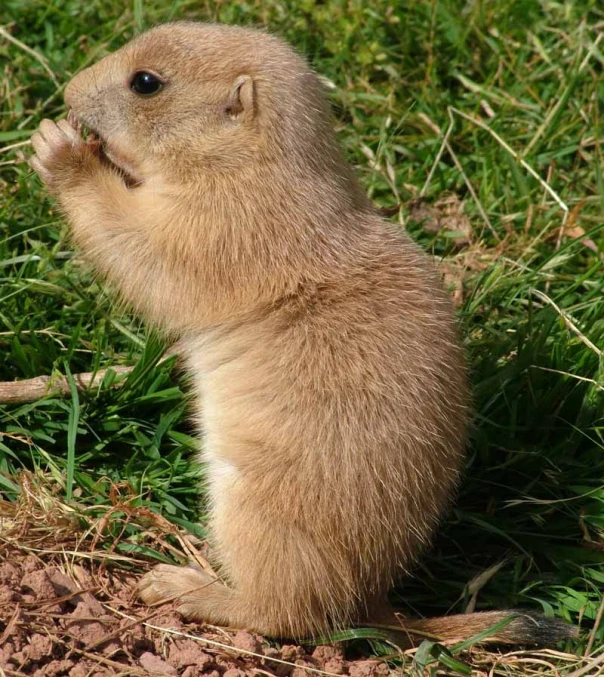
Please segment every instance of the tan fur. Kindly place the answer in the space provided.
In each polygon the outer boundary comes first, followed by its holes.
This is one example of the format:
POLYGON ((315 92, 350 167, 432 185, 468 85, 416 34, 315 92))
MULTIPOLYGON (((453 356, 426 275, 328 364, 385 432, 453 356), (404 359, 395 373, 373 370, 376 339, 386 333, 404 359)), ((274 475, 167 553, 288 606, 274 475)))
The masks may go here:
POLYGON ((383 612, 386 593, 399 576, 409 570, 447 506, 459 476, 466 430, 466 378, 450 305, 431 262, 406 235, 384 221, 371 206, 338 150, 320 83, 304 61, 280 40, 255 30, 179 22, 155 28, 76 76, 66 88, 66 102, 77 118, 101 135, 106 157, 84 142, 70 123, 44 121, 33 141, 36 153, 31 163, 55 194, 70 223, 75 243, 129 304, 151 322, 183 341, 197 396, 212 507, 211 531, 224 584, 195 569, 159 566, 141 580, 140 595, 149 603, 176 597, 185 616, 274 635, 299 637, 359 622, 383 612), (143 99, 128 88, 132 73, 149 69, 168 81, 159 94, 143 99), (128 182, 115 165, 131 175, 128 182))

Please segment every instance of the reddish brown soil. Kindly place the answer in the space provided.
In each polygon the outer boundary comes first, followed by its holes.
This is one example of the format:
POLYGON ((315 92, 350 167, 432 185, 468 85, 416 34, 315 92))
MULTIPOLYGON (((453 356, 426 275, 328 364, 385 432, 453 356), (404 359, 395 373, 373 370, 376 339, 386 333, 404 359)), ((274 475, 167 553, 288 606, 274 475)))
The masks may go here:
POLYGON ((334 675, 349 675, 353 677, 381 677, 390 673, 386 665, 374 660, 346 661, 340 647, 322 646, 313 648, 269 643, 259 636, 248 632, 228 632, 221 629, 186 623, 169 607, 150 609, 138 604, 133 594, 136 576, 126 572, 89 566, 78 557, 77 564, 70 564, 70 554, 62 555, 60 564, 46 562, 17 548, 0 548, 0 675, 46 677, 103 677, 115 675, 179 675, 183 677, 244 677, 248 675, 273 675, 277 677, 307 677, 317 673, 307 669, 321 670, 334 675), (182 633, 199 638, 184 637, 175 633, 182 633), (218 647, 208 642, 217 642, 225 646, 218 647), (277 658, 290 664, 279 663, 277 658))

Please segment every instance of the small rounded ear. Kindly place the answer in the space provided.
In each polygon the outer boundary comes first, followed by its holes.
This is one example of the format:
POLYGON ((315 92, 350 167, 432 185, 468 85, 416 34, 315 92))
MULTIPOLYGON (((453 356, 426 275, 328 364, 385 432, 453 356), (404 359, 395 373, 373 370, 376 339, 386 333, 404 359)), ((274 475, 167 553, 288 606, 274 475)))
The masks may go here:
POLYGON ((241 75, 236 80, 224 110, 231 119, 237 119, 244 115, 247 117, 252 117, 254 113, 255 96, 253 79, 247 75, 241 75))

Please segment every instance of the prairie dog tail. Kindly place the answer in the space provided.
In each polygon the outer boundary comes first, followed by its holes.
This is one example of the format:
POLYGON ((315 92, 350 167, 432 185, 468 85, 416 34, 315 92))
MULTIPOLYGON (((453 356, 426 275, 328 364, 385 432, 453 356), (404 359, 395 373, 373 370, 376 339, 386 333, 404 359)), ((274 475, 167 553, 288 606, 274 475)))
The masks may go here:
POLYGON ((464 640, 483 632, 512 616, 511 621, 501 629, 481 642, 508 644, 535 644, 545 646, 578 636, 577 628, 559 619, 517 610, 505 610, 462 614, 424 619, 399 619, 403 632, 407 632, 414 645, 424 639, 443 640, 464 640))

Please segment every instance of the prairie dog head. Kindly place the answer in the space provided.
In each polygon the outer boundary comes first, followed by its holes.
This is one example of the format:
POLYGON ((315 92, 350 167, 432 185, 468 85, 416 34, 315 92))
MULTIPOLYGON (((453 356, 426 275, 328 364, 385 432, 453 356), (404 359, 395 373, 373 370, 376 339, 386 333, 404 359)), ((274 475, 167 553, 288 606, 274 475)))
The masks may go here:
POLYGON ((220 171, 244 170, 249 163, 274 162, 312 165, 320 155, 323 163, 332 164, 337 150, 320 82, 305 62, 280 40, 263 32, 238 27, 187 22, 161 25, 139 36, 117 51, 76 75, 68 85, 65 94, 71 120, 87 127, 98 136, 106 156, 127 175, 138 181, 161 173, 166 180, 188 178, 190 174, 205 170, 220 171))

